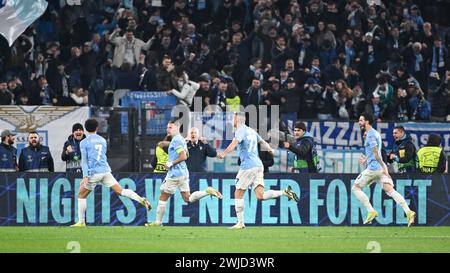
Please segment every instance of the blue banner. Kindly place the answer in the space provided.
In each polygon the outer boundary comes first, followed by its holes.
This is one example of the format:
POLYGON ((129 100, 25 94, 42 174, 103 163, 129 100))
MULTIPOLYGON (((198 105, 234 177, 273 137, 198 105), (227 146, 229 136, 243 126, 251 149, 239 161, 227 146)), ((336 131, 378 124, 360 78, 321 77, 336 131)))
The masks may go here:
MULTIPOLYGON (((289 185, 301 197, 298 203, 290 201, 284 196, 278 199, 257 201, 254 192, 248 191, 245 196, 245 221, 247 225, 295 225, 318 226, 341 225, 361 225, 366 215, 365 209, 351 193, 351 186, 357 176, 337 174, 310 175, 290 174, 270 174, 265 176, 265 190, 285 189, 289 185)), ((68 225, 76 221, 77 194, 81 179, 66 173, 42 174, 23 173, 18 175, 2 173, 0 177, 0 226, 27 225, 68 225)), ((160 193, 159 186, 165 176, 133 173, 115 173, 115 177, 123 187, 135 190, 139 195, 147 197, 153 206, 152 210, 148 212, 139 204, 127 198, 117 196, 108 188, 100 186, 87 198, 87 223, 91 225, 142 225, 155 219, 157 201, 160 193)), ((235 174, 216 174, 192 173, 190 181, 191 192, 211 186, 220 190, 224 196, 221 200, 208 196, 195 203, 186 205, 178 191, 168 203, 164 220, 165 225, 233 225, 236 221, 234 206, 235 174)), ((449 175, 426 176, 422 175, 398 175, 393 177, 398 192, 404 196, 411 208, 417 212, 416 224, 431 226, 450 226, 449 175)), ((378 185, 363 189, 368 195, 374 207, 380 213, 373 225, 406 225, 406 217, 401 207, 396 205, 393 199, 387 196, 378 185)))
MULTIPOLYGON (((357 122, 322 121, 309 121, 307 124, 307 130, 313 135, 316 142, 319 145, 324 149, 336 149, 361 148, 363 144, 362 135, 359 126, 357 122)), ((380 133, 385 145, 389 150, 394 142, 393 134, 393 130, 395 126, 401 125, 405 128, 406 132, 410 134, 417 148, 424 146, 427 143, 428 135, 432 133, 440 135, 442 140, 442 146, 446 153, 450 153, 450 123, 418 123, 414 122, 396 123, 390 122, 388 123, 377 123, 373 125, 380 133)))
MULTIPOLYGON (((166 135, 166 126, 171 117, 171 110, 176 104, 176 98, 163 92, 134 91, 132 92, 128 92, 127 95, 121 98, 121 107, 136 107, 138 112, 139 122, 140 123, 142 119, 141 114, 141 109, 145 109, 145 120, 147 121, 146 132, 147 135, 166 135)), ((128 123, 128 117, 123 113, 121 119, 122 131, 123 135, 127 133, 128 123)))
MULTIPOLYGON (((360 128, 357 122, 339 121, 305 121, 307 125, 307 129, 313 136, 317 144, 319 149, 361 149, 363 145, 363 139, 360 128)), ((440 135, 442 140, 442 146, 446 153, 450 153, 450 123, 425 123, 407 122, 403 123, 385 122, 374 124, 374 128, 379 131, 386 147, 389 151, 394 142, 393 133, 393 129, 399 125, 403 126, 408 134, 410 134, 417 148, 424 146, 427 142, 429 134, 434 133, 440 135)), ((217 148, 225 148, 233 137, 232 116, 225 113, 216 113, 213 115, 203 112, 193 112, 191 115, 191 126, 202 129, 201 134, 211 141, 216 141, 214 143, 217 148)), ((267 124, 259 124, 259 126, 267 126, 267 124)), ((262 128, 253 128, 257 130, 262 128)))

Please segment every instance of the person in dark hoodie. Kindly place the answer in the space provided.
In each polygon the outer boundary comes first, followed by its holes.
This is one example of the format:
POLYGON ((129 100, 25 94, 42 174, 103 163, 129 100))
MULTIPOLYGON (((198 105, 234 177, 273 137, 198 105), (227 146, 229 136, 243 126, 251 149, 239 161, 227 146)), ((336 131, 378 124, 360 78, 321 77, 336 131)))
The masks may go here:
POLYGON ((297 173, 317 173, 320 169, 319 164, 319 160, 314 139, 310 133, 306 131, 306 127, 305 123, 301 122, 296 122, 294 129, 294 136, 297 140, 295 144, 292 144, 288 142, 284 142, 284 147, 292 152, 296 155, 296 159, 294 162, 294 166, 293 171, 297 173))
POLYGON ((72 134, 68 138, 68 139, 64 144, 63 151, 61 155, 61 159, 66 162, 66 171, 71 173, 72 172, 81 172, 81 158, 80 143, 85 137, 83 125, 79 123, 75 123, 72 127, 72 134))
POLYGON ((391 163, 398 162, 398 173, 416 172, 416 149, 409 134, 407 134, 403 126, 396 126, 393 130, 393 136, 395 141, 392 148, 391 152, 389 153, 388 162, 391 163))

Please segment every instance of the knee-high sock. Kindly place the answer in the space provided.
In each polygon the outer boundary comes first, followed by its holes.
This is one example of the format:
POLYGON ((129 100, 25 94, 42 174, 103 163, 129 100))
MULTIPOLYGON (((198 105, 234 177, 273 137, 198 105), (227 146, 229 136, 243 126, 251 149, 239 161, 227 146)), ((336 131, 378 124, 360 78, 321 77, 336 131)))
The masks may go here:
POLYGON ((244 199, 235 199, 235 209, 238 221, 240 223, 244 224, 244 199))
POLYGON ((283 191, 279 190, 278 191, 274 190, 269 190, 265 192, 264 192, 263 196, 263 200, 278 198, 283 195, 283 191))
POLYGON ((164 215, 165 214, 166 206, 167 201, 163 201, 159 200, 158 202, 157 211, 156 222, 161 223, 164 215))
POLYGON ((138 202, 141 202, 143 198, 141 197, 132 190, 128 189, 123 189, 121 193, 122 196, 127 197, 138 202))
POLYGON ((394 199, 397 204, 400 204, 406 214, 407 213, 411 210, 410 209, 408 205, 407 205, 406 201, 403 196, 398 193, 394 188, 392 191, 388 192, 386 192, 386 194, 394 199))
POLYGON ((370 212, 375 211, 371 204, 367 196, 361 189, 354 187, 353 186, 352 191, 353 193, 362 204, 364 205, 368 212, 370 212))
POLYGON ((208 195, 209 194, 205 192, 207 191, 196 191, 191 194, 189 198, 189 202, 191 203, 195 202, 204 197, 208 195))
POLYGON ((83 223, 85 223, 85 214, 87 207, 86 199, 85 198, 83 199, 78 198, 78 222, 83 223))

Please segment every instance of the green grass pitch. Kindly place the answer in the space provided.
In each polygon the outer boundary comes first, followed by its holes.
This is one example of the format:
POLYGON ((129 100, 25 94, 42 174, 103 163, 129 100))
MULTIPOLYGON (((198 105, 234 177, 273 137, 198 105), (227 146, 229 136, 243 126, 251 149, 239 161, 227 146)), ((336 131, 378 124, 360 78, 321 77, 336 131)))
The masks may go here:
POLYGON ((102 252, 129 253, 133 252, 144 253, 249 253, 278 253, 321 252, 330 253, 357 252, 368 253, 375 249, 383 253, 450 252, 450 227, 383 227, 379 226, 357 227, 287 227, 279 226, 251 227, 241 230, 230 230, 225 227, 189 227, 185 226, 145 227, 108 227, 90 226, 86 228, 52 227, 0 227, 0 253, 9 252, 68 253, 74 244, 79 244, 81 253, 102 252))

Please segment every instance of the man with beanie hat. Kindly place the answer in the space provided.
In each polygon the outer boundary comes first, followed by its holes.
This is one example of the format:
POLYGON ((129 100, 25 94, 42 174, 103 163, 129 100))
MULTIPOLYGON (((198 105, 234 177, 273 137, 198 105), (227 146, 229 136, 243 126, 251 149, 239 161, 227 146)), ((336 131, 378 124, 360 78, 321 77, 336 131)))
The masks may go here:
POLYGON ((72 134, 68 138, 64 145, 62 154, 61 159, 66 162, 66 172, 81 172, 81 161, 80 142, 85 138, 83 125, 79 123, 75 123, 72 127, 72 134))
POLYGON ((296 122, 294 129, 294 136, 296 139, 296 143, 284 142, 284 147, 292 152, 297 156, 294 162, 293 172, 300 173, 317 173, 320 169, 319 164, 319 160, 314 139, 311 134, 307 132, 305 123, 301 122, 296 122))

